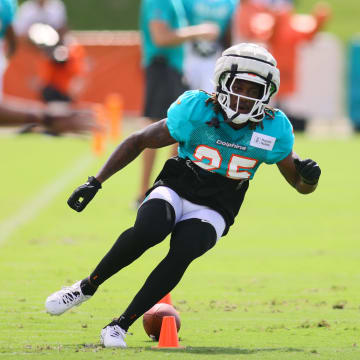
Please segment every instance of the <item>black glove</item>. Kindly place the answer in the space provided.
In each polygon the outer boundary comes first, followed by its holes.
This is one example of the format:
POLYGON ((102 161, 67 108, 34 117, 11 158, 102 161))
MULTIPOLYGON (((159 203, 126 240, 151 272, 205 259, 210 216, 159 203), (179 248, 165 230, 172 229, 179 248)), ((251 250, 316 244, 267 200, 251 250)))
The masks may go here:
POLYGON ((301 160, 297 159, 294 159, 295 168, 301 177, 302 181, 307 184, 311 185, 315 185, 318 181, 321 173, 321 170, 318 164, 314 161, 310 159, 301 160))
POLYGON ((77 212, 81 212, 93 198, 96 194, 98 190, 102 188, 101 184, 95 177, 91 176, 86 183, 78 187, 72 194, 69 198, 67 202, 69 206, 77 212))

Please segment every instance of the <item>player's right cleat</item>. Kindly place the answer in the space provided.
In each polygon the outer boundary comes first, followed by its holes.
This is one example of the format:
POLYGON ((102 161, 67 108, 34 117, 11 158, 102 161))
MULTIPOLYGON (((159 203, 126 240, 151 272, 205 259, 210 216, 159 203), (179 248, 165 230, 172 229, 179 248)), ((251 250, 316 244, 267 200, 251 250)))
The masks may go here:
POLYGON ((115 320, 102 329, 100 337, 101 341, 101 342, 104 346, 105 347, 115 347, 126 348, 127 346, 125 342, 126 331, 119 326, 117 321, 115 320))
POLYGON ((46 310, 49 314, 54 315, 61 315, 61 314, 75 306, 79 306, 82 303, 87 300, 92 296, 88 295, 85 295, 82 293, 80 285, 82 281, 79 281, 69 287, 65 287, 49 296, 46 300, 45 304, 46 310))

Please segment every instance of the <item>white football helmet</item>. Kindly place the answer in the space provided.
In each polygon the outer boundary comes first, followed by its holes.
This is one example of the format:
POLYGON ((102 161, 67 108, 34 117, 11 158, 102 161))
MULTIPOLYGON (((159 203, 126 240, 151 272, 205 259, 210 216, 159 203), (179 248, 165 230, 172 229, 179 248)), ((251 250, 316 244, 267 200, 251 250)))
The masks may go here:
POLYGON ((240 43, 225 50, 217 61, 215 68, 215 81, 217 98, 220 105, 226 114, 229 121, 237 124, 241 124, 248 121, 259 122, 263 119, 264 115, 265 105, 269 103, 271 96, 277 93, 280 85, 280 73, 277 67, 277 63, 273 56, 264 48, 258 45, 250 43, 240 43), (253 82, 261 85, 262 89, 260 98, 252 98, 232 92, 232 86, 237 79, 253 82), (251 110, 246 114, 240 113, 238 109, 239 103, 241 99, 247 99, 254 102, 251 110), (236 110, 233 110, 230 106, 231 101, 230 96, 237 96, 237 102, 236 110))

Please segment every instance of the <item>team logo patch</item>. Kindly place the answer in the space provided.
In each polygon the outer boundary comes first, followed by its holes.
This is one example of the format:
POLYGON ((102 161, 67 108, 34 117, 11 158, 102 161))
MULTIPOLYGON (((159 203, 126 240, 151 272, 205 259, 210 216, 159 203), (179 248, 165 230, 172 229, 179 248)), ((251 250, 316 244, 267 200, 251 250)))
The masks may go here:
POLYGON ((245 146, 233 143, 225 142, 221 140, 217 139, 219 140, 216 140, 216 144, 219 145, 231 148, 234 148, 239 150, 246 151, 247 149, 247 147, 245 146))
POLYGON ((250 144, 251 146, 259 148, 270 151, 273 149, 276 139, 275 137, 270 136, 263 134, 255 132, 254 131, 250 142, 250 144))

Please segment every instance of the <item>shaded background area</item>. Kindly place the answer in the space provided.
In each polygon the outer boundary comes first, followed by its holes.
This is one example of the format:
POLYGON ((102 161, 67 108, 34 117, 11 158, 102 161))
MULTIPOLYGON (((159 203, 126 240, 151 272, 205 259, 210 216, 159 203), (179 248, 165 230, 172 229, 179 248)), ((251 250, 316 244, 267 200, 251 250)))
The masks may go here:
MULTIPOLYGON (((360 13, 360 3, 356 0, 327 0, 332 9, 332 17, 314 42, 306 45, 300 60, 301 65, 297 67, 297 84, 298 90, 287 103, 282 105, 289 114, 293 111, 313 120, 308 122, 319 133, 326 134, 330 125, 333 133, 339 134, 338 127, 347 135, 350 131, 351 121, 360 129, 360 95, 356 57, 360 50, 356 40, 360 30, 356 14, 360 13)), ((143 75, 141 63, 141 54, 138 19, 141 0, 105 0, 101 1, 89 0, 63 0, 67 9, 68 25, 81 44, 85 46, 91 70, 87 77, 87 85, 78 100, 84 102, 103 102, 109 93, 116 92, 122 96, 126 114, 140 116, 143 102, 143 75)), ((36 100, 36 95, 25 82, 36 59, 20 49, 14 58, 4 79, 5 91, 7 95, 36 100)), ((313 9, 315 0, 294 0, 297 13, 309 14, 313 9)), ((18 0, 20 4, 25 0, 18 0)))

